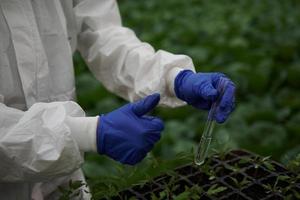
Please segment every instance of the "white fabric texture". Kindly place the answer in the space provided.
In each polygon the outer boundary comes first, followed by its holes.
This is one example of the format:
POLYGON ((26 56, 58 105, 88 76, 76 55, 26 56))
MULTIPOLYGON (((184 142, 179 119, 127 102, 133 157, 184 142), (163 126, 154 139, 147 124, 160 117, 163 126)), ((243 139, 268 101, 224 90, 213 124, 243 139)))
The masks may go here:
POLYGON ((81 151, 88 152, 97 152, 96 137, 96 133, 98 121, 98 116, 94 117, 68 117, 66 122, 69 126, 71 130, 71 132, 81 151))
POLYGON ((175 67, 176 68, 172 68, 168 74, 167 77, 167 83, 168 89, 172 95, 176 96, 174 88, 175 83, 174 82, 175 79, 180 72, 184 70, 185 69, 181 68, 175 67))
POLYGON ((109 0, 105 1, 89 0, 81 0, 75 9, 75 13, 79 31, 78 48, 93 73, 100 82, 108 89, 118 95, 130 101, 134 101, 156 92, 161 93, 161 98, 160 105, 175 107, 185 103, 174 96, 173 89, 169 91, 167 77, 170 70, 174 68, 182 68, 189 69, 194 71, 194 67, 192 61, 188 56, 182 55, 175 55, 162 50, 155 51, 149 44, 141 42, 136 36, 133 31, 121 26, 121 20, 116 2, 109 0))
POLYGON ((0 103, 0 109, 5 112, 5 115, 0 115, 0 121, 6 123, 1 125, 0 150, 0 156, 2 161, 0 167, 0 180, 9 182, 22 181, 38 181, 45 180, 64 175, 78 168, 83 161, 77 144, 71 135, 70 129, 66 124, 66 116, 84 116, 82 109, 74 102, 56 102, 52 103, 35 103, 29 110, 25 112, 10 108, 0 103))
MULTIPOLYGON (((160 50, 156 52, 149 44, 141 42, 130 29, 122 27, 116 0, 0 0, 0 160, 0 193, 1 199, 57 199, 57 186, 65 184, 71 179, 78 179, 85 180, 79 168, 83 161, 82 150, 95 150, 95 144, 92 132, 95 130, 95 118, 89 118, 81 120, 85 113, 75 101, 75 95, 74 72, 72 60, 72 54, 77 47, 96 77, 107 89, 128 100, 133 101, 155 92, 161 93, 162 100, 161 105, 173 107, 185 104, 174 96, 173 88, 174 76, 182 69, 189 69, 194 70, 192 61, 189 57, 182 55, 176 55, 160 50), (90 136, 88 140, 83 141, 81 133, 90 136), (72 123, 71 118, 75 118, 76 124, 72 123), (82 131, 76 128, 80 123, 82 131)), ((89 199, 89 194, 82 194, 82 199, 89 199)))

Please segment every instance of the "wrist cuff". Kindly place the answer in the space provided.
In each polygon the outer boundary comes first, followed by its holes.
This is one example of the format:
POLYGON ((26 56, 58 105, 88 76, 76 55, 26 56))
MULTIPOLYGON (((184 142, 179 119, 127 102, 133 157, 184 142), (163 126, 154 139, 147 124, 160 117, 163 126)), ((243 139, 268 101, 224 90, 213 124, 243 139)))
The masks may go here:
POLYGON ((91 151, 93 152, 97 152, 96 139, 96 132, 98 121, 98 116, 94 117, 68 117, 66 121, 66 122, 69 126, 70 130, 73 137, 76 141, 78 145, 80 150, 87 152, 91 151))
POLYGON ((167 76, 167 84, 168 90, 171 95, 176 97, 176 94, 174 88, 175 80, 177 76, 181 71, 186 70, 181 68, 176 67, 174 68, 172 68, 169 72, 167 76))

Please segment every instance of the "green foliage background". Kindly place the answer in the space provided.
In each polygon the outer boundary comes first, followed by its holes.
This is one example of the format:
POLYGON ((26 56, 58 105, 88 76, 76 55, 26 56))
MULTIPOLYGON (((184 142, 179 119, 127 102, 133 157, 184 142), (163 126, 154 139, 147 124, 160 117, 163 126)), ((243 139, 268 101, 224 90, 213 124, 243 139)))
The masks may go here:
MULTIPOLYGON (((300 152, 300 11, 300 2, 296 0, 223 0, 219 1, 207 0, 191 0, 187 1, 177 0, 154 0, 140 1, 128 0, 119 2, 124 25, 133 29, 141 40, 148 42, 157 49, 163 49, 173 53, 189 55, 194 61, 197 71, 205 72, 214 71, 222 71, 234 80, 238 89, 236 110, 226 124, 218 126, 214 134, 213 147, 220 151, 230 148, 243 148, 264 155, 272 155, 273 159, 286 163, 300 152)), ((102 196, 110 191, 128 187, 133 183, 151 177, 178 165, 190 161, 192 149, 200 139, 207 113, 197 111, 187 106, 174 109, 164 108, 157 108, 153 114, 162 118, 165 122, 165 129, 161 140, 147 158, 142 163, 135 167, 123 166, 107 158, 93 154, 87 154, 83 168, 87 177, 95 198, 102 196)), ((76 68, 76 81, 79 104, 91 115, 108 112, 124 104, 125 101, 106 91, 101 84, 91 74, 77 52, 74 57, 76 68)))

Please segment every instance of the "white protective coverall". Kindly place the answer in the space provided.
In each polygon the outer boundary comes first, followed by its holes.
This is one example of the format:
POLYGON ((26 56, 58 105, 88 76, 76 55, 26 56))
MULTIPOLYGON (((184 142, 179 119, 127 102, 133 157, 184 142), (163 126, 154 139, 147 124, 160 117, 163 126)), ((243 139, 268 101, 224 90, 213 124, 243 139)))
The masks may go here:
MULTIPOLYGON (((184 103, 176 98, 173 91, 173 81, 178 72, 184 68, 194 70, 193 63, 189 57, 182 55, 176 55, 160 50, 156 52, 149 44, 141 42, 130 29, 122 27, 117 3, 113 0, 0 0, 0 160, 0 199, 10 200, 21 199, 58 199, 57 186, 66 184, 70 179, 77 180, 84 180, 80 167, 83 162, 82 153, 86 151, 96 151, 96 131, 97 117, 85 117, 85 113, 78 104, 74 102, 75 92, 72 53, 78 49, 96 78, 109 90, 126 99, 132 101, 156 92, 161 94, 161 105, 175 107, 184 103)), ((89 199, 89 195, 82 193, 79 199, 89 199)))

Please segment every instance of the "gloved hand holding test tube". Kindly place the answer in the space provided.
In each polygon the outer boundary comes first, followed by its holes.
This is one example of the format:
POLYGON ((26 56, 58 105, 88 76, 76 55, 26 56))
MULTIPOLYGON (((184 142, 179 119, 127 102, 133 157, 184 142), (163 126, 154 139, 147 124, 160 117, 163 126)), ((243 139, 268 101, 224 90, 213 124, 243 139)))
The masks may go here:
POLYGON ((214 117, 217 108, 224 93, 228 83, 227 79, 222 77, 223 78, 220 78, 217 89, 219 93, 219 96, 216 102, 213 103, 210 110, 209 111, 207 119, 201 139, 196 150, 195 159, 195 164, 200 166, 200 165, 204 164, 205 159, 206 159, 210 144, 212 138, 212 134, 214 127, 215 124, 214 117))

